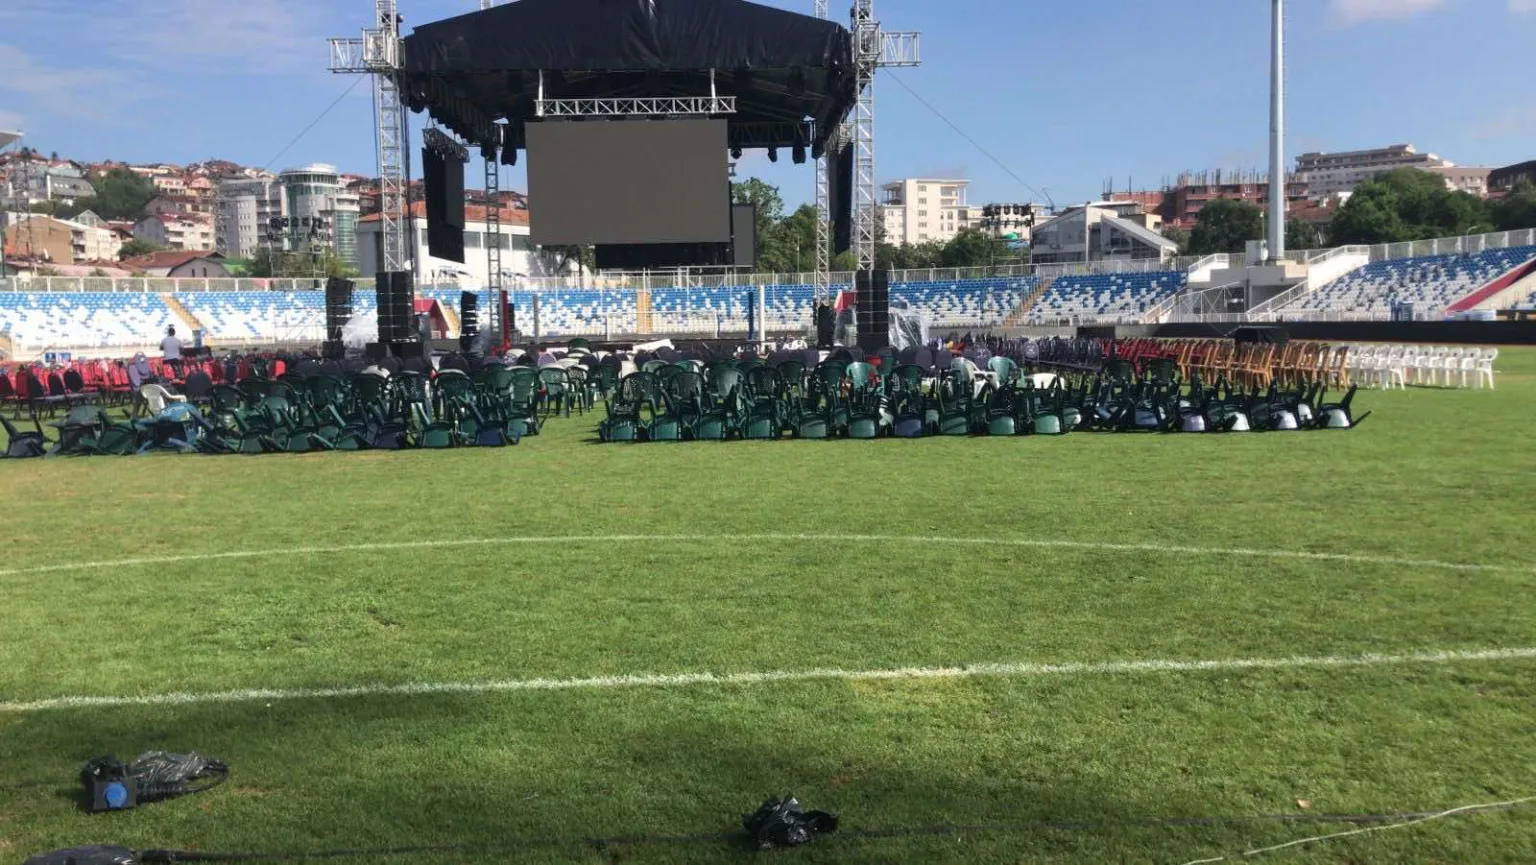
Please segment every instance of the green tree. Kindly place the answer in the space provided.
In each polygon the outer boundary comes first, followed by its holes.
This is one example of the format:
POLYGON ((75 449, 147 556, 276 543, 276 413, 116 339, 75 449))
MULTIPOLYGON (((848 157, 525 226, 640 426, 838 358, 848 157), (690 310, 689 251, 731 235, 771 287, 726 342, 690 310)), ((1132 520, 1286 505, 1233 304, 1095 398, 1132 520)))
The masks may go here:
POLYGON ((1465 192, 1449 190, 1440 176, 1411 168, 1404 168, 1385 173, 1358 185, 1330 222, 1328 232, 1330 242, 1337 244, 1379 244, 1480 233, 1493 229, 1493 218, 1487 203, 1465 192))
POLYGON ((814 270, 816 261, 817 215, 814 205, 804 204, 793 213, 770 226, 767 235, 759 235, 759 253, 757 270, 764 272, 789 273, 802 273, 814 270))
POLYGON ((1014 260, 1016 256, 1005 241, 988 233, 975 229, 964 229, 942 247, 939 266, 949 268, 976 267, 987 267, 1014 260))
MULTIPOLYGON (((784 202, 778 188, 758 178, 754 177, 731 185, 732 204, 749 204, 754 206, 757 232, 759 270, 766 272, 787 272, 795 269, 793 263, 799 255, 793 238, 778 229, 784 217, 784 202)), ((814 259, 814 241, 807 248, 814 259)))
POLYGON ((549 261, 552 267, 557 273, 564 274, 572 264, 577 265, 578 273, 582 275, 595 270, 595 248, 591 245, 547 245, 539 248, 549 261))
POLYGON ((1219 253, 1243 253, 1247 241, 1260 239, 1263 235, 1263 214, 1259 208, 1249 203, 1232 199, 1218 198, 1205 205, 1197 216, 1196 224, 1190 236, 1189 253, 1193 255, 1209 255, 1219 253))
POLYGON ((123 244, 118 253, 118 259, 123 260, 149 254, 163 249, 163 247, 135 237, 123 244))
POLYGON ((1180 255, 1190 255, 1191 234, 1187 229, 1173 225, 1167 225, 1162 228, 1161 233, 1163 237, 1177 244, 1180 255))
POLYGON ((139 219, 144 215, 144 208, 157 194, 152 182, 123 167, 116 167, 93 179, 92 184, 95 194, 93 198, 81 200, 82 209, 91 209, 104 219, 111 220, 139 219))
POLYGON ((355 278, 358 274, 357 269, 338 258, 334 252, 328 250, 319 256, 297 253, 259 254, 244 262, 244 275, 253 278, 307 278, 330 277, 355 278))
POLYGON ((1536 186, 1527 181, 1517 185, 1508 196, 1492 204, 1492 218, 1496 231, 1512 231, 1536 227, 1536 186))
POLYGON ((1288 249, 1303 250, 1320 249, 1323 245, 1322 236, 1316 224, 1296 219, 1289 219, 1286 228, 1287 240, 1286 244, 1288 249))

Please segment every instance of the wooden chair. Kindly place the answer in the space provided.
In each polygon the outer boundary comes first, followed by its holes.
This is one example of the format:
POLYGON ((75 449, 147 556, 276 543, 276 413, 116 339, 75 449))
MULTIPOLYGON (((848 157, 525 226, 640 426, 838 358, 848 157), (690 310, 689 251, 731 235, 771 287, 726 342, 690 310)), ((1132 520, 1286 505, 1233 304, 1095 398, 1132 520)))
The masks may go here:
POLYGON ((1350 378, 1348 362, 1349 358, 1349 348, 1346 344, 1338 348, 1334 354, 1331 365, 1326 374, 1335 388, 1346 389, 1350 386, 1350 378))

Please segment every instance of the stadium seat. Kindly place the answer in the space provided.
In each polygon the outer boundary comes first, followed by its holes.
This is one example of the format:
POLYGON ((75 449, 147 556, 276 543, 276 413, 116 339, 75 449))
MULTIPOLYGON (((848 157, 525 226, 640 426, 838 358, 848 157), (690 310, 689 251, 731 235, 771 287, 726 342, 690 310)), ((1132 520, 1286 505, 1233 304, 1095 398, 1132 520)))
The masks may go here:
POLYGON ((1449 254, 1372 262, 1300 298, 1278 311, 1281 315, 1299 317, 1322 311, 1378 317, 1390 315, 1395 304, 1411 302, 1430 310, 1441 310, 1536 257, 1536 245, 1489 250, 1472 254, 1449 254))
POLYGON ((1157 272, 1074 275, 1057 277, 1029 312, 1031 322, 1040 323, 1063 320, 1078 321, 1110 321, 1135 320, 1162 301, 1182 290, 1187 283, 1187 274, 1181 271, 1155 271, 1157 272))

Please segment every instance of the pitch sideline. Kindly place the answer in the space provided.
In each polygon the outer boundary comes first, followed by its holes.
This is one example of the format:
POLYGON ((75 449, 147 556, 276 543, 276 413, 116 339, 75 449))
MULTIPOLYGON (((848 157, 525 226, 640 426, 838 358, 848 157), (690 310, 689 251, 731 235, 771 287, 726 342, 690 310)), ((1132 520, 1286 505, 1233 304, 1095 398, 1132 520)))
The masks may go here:
POLYGON ((745 686, 825 680, 840 681, 921 680, 991 677, 1008 678, 1184 673, 1311 668, 1347 668, 1504 661, 1536 659, 1536 647, 1474 650, 1450 650, 1397 655, 1321 656, 1201 660, 1142 660, 1054 663, 996 663, 954 667, 908 668, 857 670, 826 669, 735 673, 698 673, 609 676, 561 679, 544 678, 496 681, 387 684, 315 689, 258 689, 197 693, 171 693, 128 696, 68 696, 29 701, 0 702, 0 714, 34 713, 62 709, 189 705, 369 697, 576 691, 633 688, 674 688, 698 686, 745 686))

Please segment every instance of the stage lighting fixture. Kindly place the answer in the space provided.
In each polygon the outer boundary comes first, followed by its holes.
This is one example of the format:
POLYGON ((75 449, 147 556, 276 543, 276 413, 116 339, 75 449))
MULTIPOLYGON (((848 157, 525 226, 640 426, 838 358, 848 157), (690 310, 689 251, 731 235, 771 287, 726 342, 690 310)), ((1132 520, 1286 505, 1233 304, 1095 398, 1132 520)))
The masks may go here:
POLYGON ((792 157, 794 164, 805 164, 807 155, 804 144, 796 143, 792 149, 792 157))
POLYGON ((730 152, 732 160, 741 160, 743 152, 741 147, 733 147, 730 152))
POLYGON ((768 158, 770 162, 775 163, 778 161, 778 147, 770 147, 768 150, 768 158))

